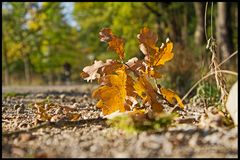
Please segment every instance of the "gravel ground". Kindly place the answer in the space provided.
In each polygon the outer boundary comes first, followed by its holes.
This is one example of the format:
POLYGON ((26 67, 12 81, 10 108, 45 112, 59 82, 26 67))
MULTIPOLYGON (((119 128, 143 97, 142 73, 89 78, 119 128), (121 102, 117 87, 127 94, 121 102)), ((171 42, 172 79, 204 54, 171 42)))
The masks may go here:
MULTIPOLYGON (((96 101, 90 97, 91 92, 94 86, 88 85, 82 86, 58 86, 50 87, 46 86, 30 87, 3 87, 2 100, 2 157, 6 158, 11 157, 68 157, 72 158, 99 157, 132 157, 140 158, 149 157, 211 157, 222 158, 231 157, 238 158, 238 129, 224 126, 219 115, 213 107, 204 108, 200 102, 193 105, 186 105, 185 112, 178 111, 181 117, 177 120, 178 124, 170 127, 166 130, 153 132, 147 131, 135 134, 130 134, 122 130, 109 127, 101 117, 99 109, 95 107, 96 101), (35 103, 43 103, 44 100, 55 106, 49 109, 52 115, 57 115, 62 114, 62 117, 55 116, 48 122, 42 122, 37 120, 36 111, 34 107, 35 103), (69 113, 78 115, 73 122, 69 118, 69 113), (64 106, 70 108, 70 111, 63 110, 64 106), (206 113, 208 113, 209 117, 205 117, 206 113), (18 93, 20 94, 10 95, 13 93, 18 93)), ((46 108, 50 106, 43 105, 46 108)))

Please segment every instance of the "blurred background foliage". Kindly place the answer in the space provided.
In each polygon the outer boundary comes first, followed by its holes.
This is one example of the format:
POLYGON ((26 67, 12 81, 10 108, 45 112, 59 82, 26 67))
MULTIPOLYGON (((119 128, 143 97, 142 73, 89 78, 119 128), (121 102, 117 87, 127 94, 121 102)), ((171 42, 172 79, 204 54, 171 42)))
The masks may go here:
MULTIPOLYGON (((80 73, 84 66, 92 64, 94 59, 103 60, 116 57, 116 55, 107 50, 107 45, 99 41, 98 35, 100 30, 105 27, 111 28, 114 33, 125 40, 125 46, 126 60, 135 56, 143 59, 143 55, 139 49, 139 45, 136 37, 142 27, 146 26, 159 35, 158 46, 168 37, 173 41, 175 57, 163 70, 165 74, 161 80, 164 85, 183 93, 190 88, 193 83, 209 70, 209 65, 210 55, 206 50, 206 40, 204 30, 204 15, 205 3, 195 2, 185 2, 183 3, 169 2, 74 2, 3 2, 2 4, 2 81, 3 85, 37 85, 42 84, 56 85, 65 83, 64 76, 64 64, 70 64, 71 75, 70 80, 71 84, 78 84, 84 82, 80 77, 80 73)), ((225 3, 215 2, 213 10, 213 35, 221 45, 219 45, 219 61, 221 61, 237 49, 238 40, 238 4, 233 2, 225 3), (214 34, 227 32, 224 38, 214 34), (225 45, 227 50, 220 48, 225 45)), ((224 65, 225 69, 237 70, 237 55, 224 65)), ((207 31, 209 37, 210 35, 210 19, 211 13, 209 8, 207 14, 207 31)))

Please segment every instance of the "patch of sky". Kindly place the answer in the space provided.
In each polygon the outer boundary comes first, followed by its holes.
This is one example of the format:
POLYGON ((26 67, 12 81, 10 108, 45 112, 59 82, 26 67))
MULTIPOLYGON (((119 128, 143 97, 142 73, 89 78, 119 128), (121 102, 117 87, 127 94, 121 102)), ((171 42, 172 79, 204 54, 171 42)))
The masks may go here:
POLYGON ((61 3, 63 7, 62 13, 64 14, 64 15, 67 22, 70 26, 75 27, 76 27, 79 31, 80 27, 74 19, 73 15, 72 15, 74 4, 74 2, 63 2, 61 3))

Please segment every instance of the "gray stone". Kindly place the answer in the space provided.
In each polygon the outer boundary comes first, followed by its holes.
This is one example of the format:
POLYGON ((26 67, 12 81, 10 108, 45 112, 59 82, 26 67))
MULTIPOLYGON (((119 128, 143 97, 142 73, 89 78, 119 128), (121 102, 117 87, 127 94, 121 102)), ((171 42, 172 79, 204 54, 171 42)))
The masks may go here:
POLYGON ((231 116, 233 120, 235 125, 238 125, 238 82, 235 82, 235 83, 232 87, 229 93, 226 105, 226 107, 231 116))

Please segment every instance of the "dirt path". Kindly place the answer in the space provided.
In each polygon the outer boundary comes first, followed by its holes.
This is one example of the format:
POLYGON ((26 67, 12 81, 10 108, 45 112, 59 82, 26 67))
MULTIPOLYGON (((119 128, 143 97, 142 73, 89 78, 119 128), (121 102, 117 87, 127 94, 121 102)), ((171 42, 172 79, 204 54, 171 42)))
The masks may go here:
MULTIPOLYGON (((187 113, 183 114, 180 124, 170 127, 167 131, 143 132, 133 135, 131 135, 121 130, 112 128, 106 125, 105 120, 101 118, 99 109, 95 107, 96 101, 90 97, 91 91, 94 87, 88 85, 86 86, 61 86, 49 87, 45 86, 31 87, 3 87, 2 110, 2 157, 69 157, 73 158, 84 157, 238 157, 238 148, 237 141, 238 139, 237 128, 227 128, 219 124, 219 119, 215 118, 211 119, 202 119, 204 112, 203 108, 199 105, 187 107, 187 113), (74 121, 70 121, 65 117, 47 122, 37 122, 33 103, 47 101, 57 105, 66 106, 73 108, 73 112, 79 115, 78 119, 74 121)), ((62 112, 52 107, 53 114, 62 112)))

